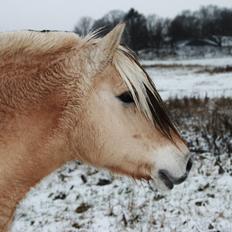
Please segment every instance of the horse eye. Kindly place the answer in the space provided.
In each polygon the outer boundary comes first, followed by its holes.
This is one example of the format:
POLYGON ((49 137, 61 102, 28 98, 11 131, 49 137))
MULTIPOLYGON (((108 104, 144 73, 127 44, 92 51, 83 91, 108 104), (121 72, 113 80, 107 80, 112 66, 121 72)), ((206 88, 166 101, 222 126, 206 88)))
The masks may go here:
POLYGON ((128 91, 126 92, 125 92, 117 96, 118 99, 125 103, 129 104, 130 103, 134 103, 134 100, 132 94, 128 91))

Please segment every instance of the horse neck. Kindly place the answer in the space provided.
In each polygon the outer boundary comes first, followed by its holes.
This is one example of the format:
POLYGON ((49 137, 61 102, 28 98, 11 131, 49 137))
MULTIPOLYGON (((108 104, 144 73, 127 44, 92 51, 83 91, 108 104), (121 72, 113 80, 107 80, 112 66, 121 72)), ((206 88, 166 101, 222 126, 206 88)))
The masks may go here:
POLYGON ((25 197, 26 193, 42 179, 51 173, 66 162, 72 159, 70 155, 69 147, 67 145, 68 143, 62 138, 56 137, 54 136, 51 140, 45 135, 49 142, 42 141, 38 142, 39 138, 36 136, 29 141, 36 144, 32 149, 27 143, 17 150, 7 151, 1 156, 0 177, 0 231, 4 231, 6 227, 11 221, 16 207, 19 202, 25 197), (4 157, 6 154, 8 158, 4 157))
POLYGON ((45 76, 38 78, 39 75, 35 76, 33 72, 24 73, 26 78, 17 70, 20 75, 16 77, 3 76, 8 72, 0 73, 0 141, 0 231, 6 231, 7 226, 10 222, 16 206, 29 190, 33 186, 46 176, 66 162, 72 159, 74 156, 70 150, 70 145, 68 131, 70 127, 63 126, 61 122, 71 121, 70 118, 65 117, 65 107, 67 106, 66 95, 63 89, 66 84, 62 78, 58 79, 50 76, 47 80, 45 76), (22 79, 17 81, 17 77, 22 79))

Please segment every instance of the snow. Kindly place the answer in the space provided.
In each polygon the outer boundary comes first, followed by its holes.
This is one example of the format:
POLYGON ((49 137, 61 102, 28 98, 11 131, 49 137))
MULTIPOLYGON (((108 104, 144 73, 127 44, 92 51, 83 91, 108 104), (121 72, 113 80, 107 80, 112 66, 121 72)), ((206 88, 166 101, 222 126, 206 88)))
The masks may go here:
POLYGON ((164 71, 165 72, 154 70, 156 69, 148 70, 147 71, 152 78, 160 94, 163 99, 167 99, 170 97, 190 97, 194 96, 201 97, 206 97, 206 96, 211 98, 216 97, 226 96, 227 97, 232 96, 232 73, 226 74, 220 74, 212 76, 204 74, 195 75, 193 71, 188 70, 164 71))
MULTIPOLYGON (((184 232, 200 232, 211 231, 232 232, 232 179, 231 158, 228 153, 219 154, 223 161, 224 173, 220 173, 219 166, 215 164, 218 157, 208 151, 206 143, 200 140, 200 136, 191 129, 184 134, 188 140, 192 140, 199 136, 199 142, 206 152, 194 156, 194 165, 189 177, 186 181, 169 192, 161 193, 154 189, 146 182, 135 181, 127 177, 115 175, 105 170, 99 170, 76 161, 68 163, 47 177, 31 190, 18 207, 12 229, 13 232, 60 232, 87 232, 106 232, 137 231, 148 232, 152 231, 163 232, 179 231, 184 232)), ((158 66, 147 68, 162 96, 166 99, 172 96, 182 97, 195 95, 212 97, 224 95, 232 96, 232 78, 230 73, 221 73, 213 75, 206 73, 197 73, 198 67, 191 67, 187 65, 214 66, 221 66, 232 65, 232 59, 227 58, 220 59, 165 61, 155 61, 143 62, 147 65, 155 64, 158 66), (159 65, 177 64, 185 66, 180 68, 164 68, 159 65)))
POLYGON ((232 72, 220 72, 216 74, 209 72, 212 68, 224 68, 232 66, 232 57, 224 57, 226 58, 204 59, 182 60, 166 60, 142 61, 143 64, 147 66, 147 71, 153 80, 163 99, 167 99, 170 97, 190 97, 195 96, 200 97, 204 97, 206 96, 211 98, 224 96, 228 97, 232 96, 232 72))
POLYGON ((60 169, 47 178, 39 185, 29 193, 26 199, 22 202, 17 211, 15 222, 12 228, 14 232, 45 231, 113 231, 180 231, 208 231, 209 225, 213 226, 214 231, 221 231, 228 232, 232 231, 232 209, 231 205, 232 199, 231 191, 232 187, 232 177, 227 173, 218 176, 218 169, 214 164, 214 160, 210 154, 201 154, 208 159, 201 163, 197 161, 189 178, 181 185, 175 187, 172 191, 162 195, 156 191, 152 191, 147 183, 135 182, 126 177, 113 177, 106 171, 98 170, 76 162, 70 163, 60 169), (105 178, 113 181, 109 184, 104 186, 98 186, 97 184, 100 178, 105 178), (78 207, 84 203, 90 207, 90 208, 80 213, 75 212, 78 207), (82 174, 86 176, 88 182, 84 183, 81 178, 82 174), (65 194, 65 199, 59 196, 65 194), (61 173, 66 179, 60 177, 61 173), (209 177, 207 172, 211 172, 209 177))

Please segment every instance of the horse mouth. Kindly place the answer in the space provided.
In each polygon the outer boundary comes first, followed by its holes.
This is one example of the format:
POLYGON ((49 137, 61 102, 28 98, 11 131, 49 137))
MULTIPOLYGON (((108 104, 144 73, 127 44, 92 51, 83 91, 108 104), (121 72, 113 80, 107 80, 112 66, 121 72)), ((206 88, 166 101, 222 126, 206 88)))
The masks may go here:
POLYGON ((171 175, 170 174, 168 171, 164 170, 160 170, 158 174, 159 174, 159 177, 168 189, 173 189, 174 185, 176 185, 180 184, 185 181, 188 175, 186 172, 183 176, 179 177, 181 178, 176 178, 171 175))
POLYGON ((170 179, 171 178, 168 178, 164 171, 160 170, 162 171, 159 171, 159 177, 163 182, 167 188, 171 190, 172 188, 173 190, 174 185, 170 179))

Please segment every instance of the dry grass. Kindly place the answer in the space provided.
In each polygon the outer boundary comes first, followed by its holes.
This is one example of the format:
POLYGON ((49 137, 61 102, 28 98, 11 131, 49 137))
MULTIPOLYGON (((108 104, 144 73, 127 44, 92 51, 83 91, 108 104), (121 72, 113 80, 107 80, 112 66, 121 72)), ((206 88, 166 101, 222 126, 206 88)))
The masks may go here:
POLYGON ((232 66, 228 65, 224 67, 205 67, 195 72, 198 73, 207 73, 211 75, 223 73, 231 73, 232 71, 232 66))
POLYGON ((232 71, 232 67, 231 65, 223 66, 209 66, 194 64, 180 64, 176 63, 178 64, 144 64, 143 67, 146 68, 165 69, 175 70, 179 69, 186 70, 192 70, 196 73, 199 74, 206 73, 212 75, 223 73, 231 73, 232 71))
POLYGON ((146 68, 152 68, 167 69, 198 69, 204 67, 204 66, 196 64, 180 64, 176 63, 178 64, 172 63, 174 64, 144 64, 143 67, 146 68))
POLYGON ((225 97, 214 99, 205 98, 203 99, 194 97, 190 98, 186 98, 180 99, 176 98, 167 100, 167 106, 171 113, 171 115, 183 133, 184 137, 186 131, 190 132, 190 137, 188 132, 188 136, 186 139, 189 144, 191 150, 197 153, 208 152, 218 156, 227 152, 231 157, 232 153, 232 98, 225 98, 225 97))

